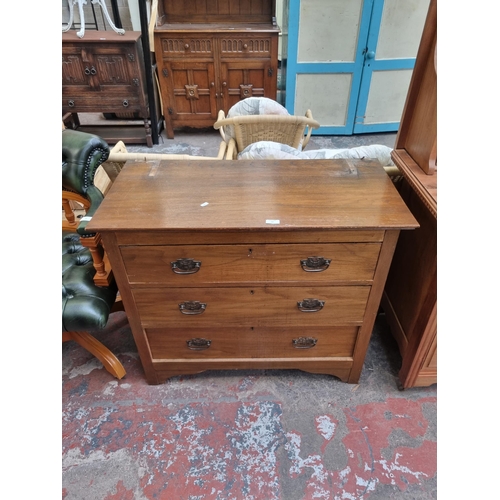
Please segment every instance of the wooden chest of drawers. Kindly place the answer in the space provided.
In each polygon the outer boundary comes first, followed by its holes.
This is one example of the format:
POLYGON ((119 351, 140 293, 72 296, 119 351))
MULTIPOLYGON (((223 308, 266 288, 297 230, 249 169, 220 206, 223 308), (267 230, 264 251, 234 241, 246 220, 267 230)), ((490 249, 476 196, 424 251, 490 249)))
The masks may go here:
POLYGON ((88 227, 101 233, 117 280, 148 382, 160 383, 170 376, 213 369, 291 368, 334 375, 354 384, 359 378, 388 270, 400 230, 419 226, 378 162, 357 160, 242 161, 180 161, 126 164, 88 227))

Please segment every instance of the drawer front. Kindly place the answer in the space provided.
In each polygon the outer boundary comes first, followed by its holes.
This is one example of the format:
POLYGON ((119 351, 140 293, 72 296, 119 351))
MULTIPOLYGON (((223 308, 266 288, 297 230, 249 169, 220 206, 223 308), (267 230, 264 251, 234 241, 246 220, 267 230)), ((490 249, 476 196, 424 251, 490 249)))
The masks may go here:
POLYGON ((370 286, 338 286, 336 287, 257 287, 185 288, 141 288, 133 289, 133 294, 143 327, 201 328, 240 327, 314 327, 338 325, 358 325, 362 323, 370 286))
POLYGON ((243 36, 237 35, 230 36, 230 34, 221 36, 219 40, 221 57, 226 58, 232 57, 245 58, 251 57, 266 58, 270 58, 273 50, 273 37, 264 35, 243 36))
POLYGON ((320 327, 308 330, 293 328, 219 328, 215 330, 201 329, 175 329, 153 328, 145 330, 151 350, 154 359, 191 359, 282 358, 352 357, 358 329, 355 325, 347 327, 320 327))
POLYGON ((174 57, 178 58, 189 57, 213 58, 214 50, 214 39, 209 36, 191 37, 193 36, 178 36, 172 35, 167 37, 165 36, 160 37, 159 44, 162 57, 168 59, 174 57))
POLYGON ((380 248, 378 243, 341 243, 337 244, 297 244, 291 245, 267 244, 249 245, 132 246, 120 247, 130 284, 162 284, 176 286, 196 286, 213 283, 270 282, 300 282, 329 283, 339 281, 369 281, 373 279, 380 248))
POLYGON ((63 90, 62 107, 64 112, 93 112, 97 109, 104 112, 121 112, 140 111, 143 107, 137 91, 133 92, 120 92, 119 95, 110 95, 110 92, 97 92, 93 91, 83 92, 76 92, 70 87, 63 90))

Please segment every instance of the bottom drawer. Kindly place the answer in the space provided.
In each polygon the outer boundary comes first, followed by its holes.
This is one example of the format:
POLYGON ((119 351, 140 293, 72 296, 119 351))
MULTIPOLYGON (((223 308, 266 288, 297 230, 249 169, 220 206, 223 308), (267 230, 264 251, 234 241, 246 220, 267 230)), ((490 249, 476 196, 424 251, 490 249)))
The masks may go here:
POLYGON ((153 358, 157 360, 164 359, 218 359, 283 358, 352 357, 359 327, 348 327, 322 327, 306 329, 302 328, 224 328, 210 329, 206 328, 190 329, 183 329, 147 328, 146 332, 153 358))

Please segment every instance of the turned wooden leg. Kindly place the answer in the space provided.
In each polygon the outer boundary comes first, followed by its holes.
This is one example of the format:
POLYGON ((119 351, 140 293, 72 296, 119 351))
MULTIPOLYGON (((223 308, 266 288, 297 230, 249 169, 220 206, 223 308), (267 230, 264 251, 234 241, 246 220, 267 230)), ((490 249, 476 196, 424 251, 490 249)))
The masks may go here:
POLYGON ((63 194, 62 204, 66 220, 67 220, 69 225, 72 226, 76 228, 77 224, 75 215, 68 199, 64 198, 63 194))
POLYGON ((114 354, 105 346, 99 341, 87 332, 63 332, 63 341, 73 340, 100 360, 106 370, 115 377, 119 379, 123 378, 125 376, 126 372, 122 364, 114 354))
POLYGON ((91 253, 96 274, 94 277, 95 284, 99 286, 109 286, 112 280, 112 274, 110 271, 111 268, 107 257, 101 244, 101 238, 99 233, 94 236, 80 239, 82 245, 89 249, 91 253))

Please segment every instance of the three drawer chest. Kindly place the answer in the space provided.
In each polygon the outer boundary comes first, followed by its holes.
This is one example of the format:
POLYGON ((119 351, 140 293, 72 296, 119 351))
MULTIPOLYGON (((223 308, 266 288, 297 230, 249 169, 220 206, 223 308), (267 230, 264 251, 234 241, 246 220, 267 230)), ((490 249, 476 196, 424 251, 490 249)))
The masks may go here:
POLYGON ((158 384, 173 376, 212 370, 239 369, 294 369, 333 375, 346 382, 356 383, 359 379, 392 257, 400 231, 415 229, 418 225, 380 164, 371 160, 316 160, 206 161, 127 162, 88 226, 89 230, 100 232, 114 272, 148 383, 158 384))

